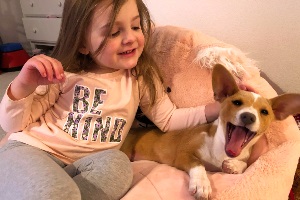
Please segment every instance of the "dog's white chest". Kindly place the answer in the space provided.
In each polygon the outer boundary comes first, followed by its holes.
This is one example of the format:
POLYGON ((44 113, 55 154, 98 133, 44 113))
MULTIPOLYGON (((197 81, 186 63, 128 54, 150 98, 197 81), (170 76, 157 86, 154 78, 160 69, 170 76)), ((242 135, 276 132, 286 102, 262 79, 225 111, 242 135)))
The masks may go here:
MULTIPOLYGON (((228 157, 225 152, 225 138, 223 133, 221 132, 220 134, 221 129, 222 128, 218 127, 217 132, 214 137, 210 137, 205 133, 202 134, 206 134, 205 139, 203 146, 199 147, 198 153, 200 153, 202 162, 204 163, 206 170, 211 171, 221 171, 222 167, 222 163, 225 159, 229 158, 228 157)), ((218 124, 218 121, 214 122, 218 124)))

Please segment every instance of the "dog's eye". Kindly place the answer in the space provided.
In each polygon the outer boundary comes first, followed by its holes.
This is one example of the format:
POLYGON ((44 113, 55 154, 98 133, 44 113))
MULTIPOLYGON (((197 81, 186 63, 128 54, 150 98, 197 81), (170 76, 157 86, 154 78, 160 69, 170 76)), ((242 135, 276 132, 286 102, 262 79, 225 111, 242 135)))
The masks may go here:
POLYGON ((243 104, 242 101, 238 100, 233 100, 232 103, 237 106, 241 106, 243 104))
POLYGON ((262 108, 261 113, 264 115, 268 115, 269 114, 267 110, 263 109, 262 108))

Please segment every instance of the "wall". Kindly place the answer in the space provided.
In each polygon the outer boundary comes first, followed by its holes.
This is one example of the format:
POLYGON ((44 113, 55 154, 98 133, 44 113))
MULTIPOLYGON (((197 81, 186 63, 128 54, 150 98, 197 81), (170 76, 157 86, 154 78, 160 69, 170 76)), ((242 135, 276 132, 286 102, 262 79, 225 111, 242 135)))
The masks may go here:
POLYGON ((21 43, 24 49, 28 51, 30 51, 30 44, 26 38, 22 20, 22 14, 23 16, 21 9, 20 0, 0 0, 0 34, 3 43, 17 42, 21 43))
POLYGON ((281 88, 276 90, 281 94, 281 89, 286 92, 296 92, 300 93, 300 69, 299 65, 300 51, 300 1, 296 0, 283 1, 281 0, 259 1, 247 0, 233 0, 229 1, 219 0, 144 0, 148 7, 156 25, 174 25, 194 29, 215 37, 225 42, 235 45, 243 51, 247 53, 249 57, 257 61, 258 67, 276 84, 281 88))
MULTIPOLYGON (((258 65, 269 78, 271 80, 281 88, 276 91, 281 89, 286 92, 296 92, 300 93, 300 69, 298 60, 300 57, 300 1, 296 0, 283 1, 281 0, 259 1, 247 0, 232 0, 230 1, 220 0, 144 0, 148 6, 152 16, 157 25, 165 25, 170 24, 198 30, 215 37, 225 42, 235 45, 243 51, 248 53, 249 57, 258 61, 258 65)), ((4 43, 11 42, 20 42, 28 52, 30 48, 30 45, 26 38, 22 22, 22 14, 19 0, 0 0, 0 35, 4 43)))

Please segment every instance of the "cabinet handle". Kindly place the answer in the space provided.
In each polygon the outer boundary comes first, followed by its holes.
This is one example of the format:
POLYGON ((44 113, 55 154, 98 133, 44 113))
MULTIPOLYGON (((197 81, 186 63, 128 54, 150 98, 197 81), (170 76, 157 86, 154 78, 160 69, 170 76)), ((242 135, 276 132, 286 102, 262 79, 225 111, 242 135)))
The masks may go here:
POLYGON ((59 2, 58 6, 61 7, 62 7, 62 2, 59 2))
POLYGON ((37 29, 35 27, 33 30, 33 33, 37 34, 35 33, 37 33, 37 29))
POLYGON ((34 7, 34 3, 32 1, 30 4, 31 7, 34 7))

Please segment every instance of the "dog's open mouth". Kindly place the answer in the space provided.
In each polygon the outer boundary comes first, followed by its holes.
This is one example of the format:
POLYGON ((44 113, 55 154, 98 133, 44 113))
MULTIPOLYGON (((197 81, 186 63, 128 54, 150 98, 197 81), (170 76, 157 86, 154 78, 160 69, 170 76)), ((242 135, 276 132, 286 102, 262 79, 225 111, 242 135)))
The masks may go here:
POLYGON ((244 147, 253 139, 256 134, 256 132, 253 132, 248 129, 245 127, 240 126, 236 126, 230 123, 227 123, 226 138, 226 143, 225 148, 226 154, 230 157, 237 157, 241 152, 244 147))

